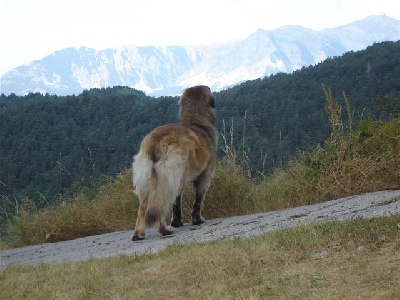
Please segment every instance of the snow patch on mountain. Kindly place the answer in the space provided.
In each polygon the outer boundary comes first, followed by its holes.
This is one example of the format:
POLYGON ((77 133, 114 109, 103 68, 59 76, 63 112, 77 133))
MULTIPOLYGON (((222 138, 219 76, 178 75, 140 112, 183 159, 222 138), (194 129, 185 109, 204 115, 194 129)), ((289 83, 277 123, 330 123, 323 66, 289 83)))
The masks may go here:
POLYGON ((244 39, 220 45, 204 46, 169 46, 147 47, 128 46, 116 49, 96 50, 84 47, 59 50, 43 59, 16 68, 3 75, 1 79, 1 92, 7 95, 11 93, 22 95, 32 92, 37 92, 63 95, 80 93, 85 89, 106 87, 119 85, 132 87, 151 95, 173 95, 180 94, 184 88, 192 85, 203 84, 209 85, 213 90, 220 90, 247 80, 257 79, 280 72, 290 73, 305 66, 313 65, 322 61, 329 57, 338 56, 346 52, 364 49, 376 42, 400 40, 400 21, 383 15, 370 17, 344 26, 317 31, 298 26, 284 26, 274 30, 258 30, 244 39))

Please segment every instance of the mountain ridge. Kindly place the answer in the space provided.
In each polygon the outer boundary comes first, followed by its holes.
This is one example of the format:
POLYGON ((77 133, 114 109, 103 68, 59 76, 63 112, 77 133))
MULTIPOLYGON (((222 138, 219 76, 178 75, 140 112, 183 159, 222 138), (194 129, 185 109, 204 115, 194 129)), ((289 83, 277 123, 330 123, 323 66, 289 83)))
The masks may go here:
POLYGON ((60 95, 79 94, 85 89, 117 86, 120 85, 132 87, 153 96, 177 95, 188 85, 205 84, 218 91, 248 80, 260 78, 281 72, 290 73, 300 68, 318 63, 329 57, 342 55, 344 52, 361 50, 376 42, 400 40, 400 21, 384 15, 374 16, 342 26, 318 31, 296 25, 286 25, 273 30, 259 29, 244 39, 212 46, 127 46, 102 50, 96 50, 85 47, 61 49, 41 59, 16 68, 4 74, 1 78, 2 93, 24 95, 33 92, 47 93, 60 95))

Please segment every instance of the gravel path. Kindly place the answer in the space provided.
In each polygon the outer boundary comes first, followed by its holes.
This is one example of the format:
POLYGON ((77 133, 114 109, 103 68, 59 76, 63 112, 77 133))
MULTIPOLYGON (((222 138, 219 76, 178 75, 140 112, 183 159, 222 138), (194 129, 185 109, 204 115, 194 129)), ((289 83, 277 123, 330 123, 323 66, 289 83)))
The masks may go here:
POLYGON ((305 206, 279 211, 210 220, 199 226, 194 226, 187 224, 181 228, 175 229, 174 234, 168 237, 161 238, 156 231, 148 231, 145 241, 131 242, 132 231, 123 231, 77 239, 69 241, 50 243, 0 251, 0 269, 13 264, 34 265, 50 263, 81 261, 93 258, 103 258, 115 256, 120 254, 135 255, 158 252, 168 245, 195 242, 205 242, 237 237, 249 237, 280 229, 291 227, 298 224, 322 222, 333 220, 347 220, 357 218, 369 218, 388 215, 400 212, 400 190, 384 191, 349 197, 313 205, 305 206))

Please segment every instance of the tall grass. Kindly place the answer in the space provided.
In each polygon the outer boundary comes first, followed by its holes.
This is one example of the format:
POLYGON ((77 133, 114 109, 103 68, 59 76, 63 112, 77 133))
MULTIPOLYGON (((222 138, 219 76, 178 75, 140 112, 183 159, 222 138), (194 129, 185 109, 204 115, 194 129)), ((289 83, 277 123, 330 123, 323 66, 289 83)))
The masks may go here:
POLYGON ((311 204, 346 196, 386 189, 395 189, 400 187, 400 117, 398 116, 386 122, 367 120, 357 121, 355 130, 351 114, 349 101, 345 93, 342 94, 347 112, 348 120, 347 130, 342 118, 342 108, 333 98, 331 90, 323 86, 327 102, 327 111, 331 126, 331 138, 323 148, 319 146, 313 151, 304 155, 300 159, 289 162, 289 166, 284 170, 278 170, 274 175, 264 179, 258 186, 257 197, 258 207, 268 210, 281 209, 300 205, 311 204))
POLYGON ((9 222, 8 229, 12 246, 28 245, 40 243, 67 240, 92 235, 121 230, 125 230, 132 227, 136 212, 137 201, 132 191, 132 179, 131 172, 127 170, 117 176, 116 180, 111 180, 100 188, 93 200, 84 191, 80 192, 72 199, 61 199, 56 205, 52 205, 44 209, 37 210, 29 199, 25 200, 16 217, 9 222))
MULTIPOLYGON (((327 99, 327 111, 332 127, 331 139, 323 147, 319 147, 297 160, 291 161, 286 169, 277 170, 274 174, 257 181, 248 177, 249 172, 241 168, 236 162, 240 152, 234 149, 232 140, 223 131, 222 140, 226 157, 217 163, 216 171, 204 204, 203 215, 208 219, 276 210, 321 202, 335 198, 385 189, 400 188, 400 116, 394 117, 386 122, 367 120, 355 122, 351 119, 350 106, 347 97, 343 94, 346 105, 349 125, 345 126, 341 118, 341 106, 334 102, 331 91, 324 87, 325 95, 327 99)), ((115 231, 132 229, 136 216, 138 201, 133 191, 131 170, 126 170, 108 183, 102 186, 94 197, 86 192, 78 193, 74 198, 61 201, 57 204, 37 211, 28 199, 18 211, 18 214, 9 222, 8 231, 12 246, 18 246, 57 241, 115 231)), ((188 187, 184 192, 184 220, 189 221, 191 206, 194 196, 192 188, 188 187)))

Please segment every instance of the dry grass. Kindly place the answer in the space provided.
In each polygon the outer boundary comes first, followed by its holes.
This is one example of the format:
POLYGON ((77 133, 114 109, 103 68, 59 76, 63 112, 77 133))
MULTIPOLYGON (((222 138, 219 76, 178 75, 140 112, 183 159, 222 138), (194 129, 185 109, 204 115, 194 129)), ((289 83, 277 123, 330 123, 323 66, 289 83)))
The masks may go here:
POLYGON ((15 219, 11 221, 8 227, 11 238, 8 242, 10 246, 32 245, 33 244, 66 240, 109 232, 127 229, 132 227, 137 209, 137 200, 133 192, 131 171, 130 173, 128 170, 118 175, 116 179, 102 186, 98 192, 94 200, 90 200, 83 192, 78 194, 74 199, 61 201, 56 205, 50 206, 41 210, 36 210, 32 203, 27 200, 19 210, 19 213, 15 219))
POLYGON ((323 86, 324 93, 327 101, 327 111, 331 126, 331 140, 327 141, 324 148, 318 147, 311 153, 304 155, 302 159, 290 162, 287 169, 278 171, 272 176, 263 180, 258 186, 255 195, 256 207, 264 211, 281 209, 326 201, 341 197, 366 193, 379 190, 400 188, 400 137, 400 118, 394 110, 393 118, 386 122, 367 120, 358 121, 355 131, 348 99, 344 91, 342 94, 347 112, 347 126, 342 119, 342 107, 334 100, 330 89, 323 86))
POLYGON ((353 135, 344 137, 337 149, 333 149, 328 145, 324 148, 319 147, 313 152, 307 155, 301 160, 291 162, 286 170, 279 170, 272 176, 263 180, 258 186, 256 195, 258 206, 265 210, 275 210, 302 205, 312 204, 347 196, 356 195, 379 190, 390 189, 396 189, 400 187, 400 160, 400 117, 385 123, 379 123, 368 121, 359 124, 359 130, 353 135))
POLYGON ((239 239, 202 244, 178 245, 169 247, 161 253, 143 256, 122 256, 111 259, 95 260, 78 263, 68 263, 32 267, 24 266, 12 266, 0 271, 0 287, 3 299, 182 299, 194 298, 215 299, 394 299, 400 298, 400 213, 394 216, 369 220, 355 220, 342 223, 336 222, 310 226, 301 226, 250 239, 239 239))
MULTIPOLYGON (((253 181, 248 179, 241 168, 237 165, 228 164, 219 162, 217 166, 215 174, 205 200, 202 213, 208 219, 231 216, 249 214, 256 212, 258 209, 254 196, 254 192, 256 185, 253 181)), ((194 190, 190 186, 185 190, 184 197, 184 203, 183 207, 184 213, 189 219, 192 204, 194 197, 194 190)))

